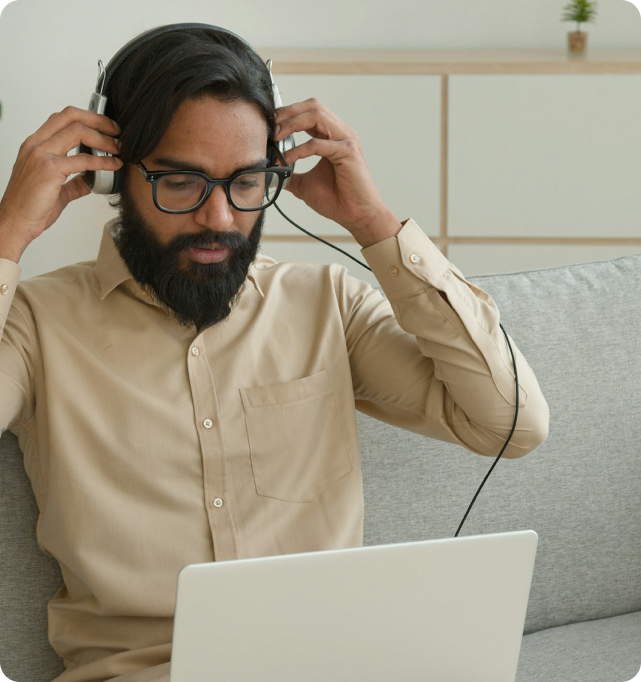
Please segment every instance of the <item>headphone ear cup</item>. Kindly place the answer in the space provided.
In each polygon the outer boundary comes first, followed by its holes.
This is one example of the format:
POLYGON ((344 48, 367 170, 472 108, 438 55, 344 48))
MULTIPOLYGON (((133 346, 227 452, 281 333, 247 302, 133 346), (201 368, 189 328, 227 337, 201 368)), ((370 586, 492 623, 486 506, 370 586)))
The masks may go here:
MULTIPOLYGON (((118 190, 113 189, 115 179, 113 171, 103 170, 88 170, 81 173, 85 184, 93 193, 100 194, 110 194, 118 190)), ((75 148, 78 154, 83 153, 101 158, 110 155, 106 153, 86 146, 82 144, 75 148)))
POLYGON ((96 171, 86 171, 82 173, 83 179, 85 183, 94 194, 110 194, 120 190, 114 190, 114 171, 98 170, 96 171))

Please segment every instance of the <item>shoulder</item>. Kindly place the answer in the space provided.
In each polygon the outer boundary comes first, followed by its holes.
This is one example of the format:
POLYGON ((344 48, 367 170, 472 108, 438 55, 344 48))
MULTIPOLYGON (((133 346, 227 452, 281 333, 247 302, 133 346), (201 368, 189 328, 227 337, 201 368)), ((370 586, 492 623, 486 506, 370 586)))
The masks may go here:
POLYGON ((336 263, 280 262, 261 254, 254 262, 250 273, 255 279, 265 297, 305 300, 312 304, 318 304, 331 298, 344 315, 361 306, 364 302, 376 306, 387 304, 379 289, 374 288, 368 283, 349 274, 347 268, 336 263))
POLYGON ((349 274, 348 270, 342 265, 330 262, 324 263, 293 261, 287 261, 279 262, 267 255, 260 254, 254 262, 250 270, 249 275, 254 277, 262 290, 266 293, 270 290, 274 292, 287 292, 293 295, 302 293, 309 294, 315 291, 333 291, 337 294, 360 295, 366 292, 376 291, 371 285, 349 274))
POLYGON ((260 254, 253 263, 250 273, 256 278, 262 288, 280 288, 284 287, 290 289, 300 286, 306 289, 310 287, 317 287, 323 285, 331 284, 346 271, 344 267, 334 263, 316 263, 292 261, 279 262, 269 256, 260 254))
POLYGON ((13 303, 20 309, 24 307, 52 307, 63 305, 66 300, 73 301, 95 295, 97 291, 95 272, 95 261, 88 261, 62 267, 53 271, 20 282, 17 288, 13 303))

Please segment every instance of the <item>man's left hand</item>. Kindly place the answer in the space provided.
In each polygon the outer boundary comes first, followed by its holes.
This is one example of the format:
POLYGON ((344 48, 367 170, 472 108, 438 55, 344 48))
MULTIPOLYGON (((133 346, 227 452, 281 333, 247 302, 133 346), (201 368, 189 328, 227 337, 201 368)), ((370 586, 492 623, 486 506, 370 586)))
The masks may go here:
POLYGON ((383 202, 374 183, 364 158, 359 138, 353 129, 346 125, 315 98, 280 108, 276 112, 276 123, 279 127, 274 140, 279 141, 295 132, 306 132, 312 139, 287 151, 284 156, 290 166, 300 159, 316 156, 321 157, 319 163, 307 173, 295 173, 291 178, 287 189, 321 215, 338 223, 350 232, 363 248, 397 234, 401 228, 401 224, 383 202))

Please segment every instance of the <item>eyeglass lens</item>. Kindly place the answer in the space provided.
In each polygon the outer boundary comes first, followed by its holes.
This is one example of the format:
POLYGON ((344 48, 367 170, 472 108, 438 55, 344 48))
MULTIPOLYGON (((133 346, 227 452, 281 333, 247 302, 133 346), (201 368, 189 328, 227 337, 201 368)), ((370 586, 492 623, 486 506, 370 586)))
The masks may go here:
MULTIPOLYGON (((258 170, 243 174, 235 178, 230 185, 230 194, 233 206, 242 209, 257 209, 269 203, 273 198, 279 186, 279 179, 276 173, 258 170)), ((207 184, 203 177, 192 175, 176 173, 159 178, 157 185, 157 201, 164 208, 170 210, 187 210, 197 205, 207 190, 207 184)))

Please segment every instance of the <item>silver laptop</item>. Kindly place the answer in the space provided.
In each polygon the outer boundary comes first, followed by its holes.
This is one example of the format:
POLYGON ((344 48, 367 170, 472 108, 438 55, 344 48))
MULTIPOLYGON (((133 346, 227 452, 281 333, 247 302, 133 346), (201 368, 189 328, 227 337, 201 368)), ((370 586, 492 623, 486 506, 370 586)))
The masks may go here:
POLYGON ((506 533, 186 566, 179 574, 169 682, 512 682, 515 678, 538 538, 533 530, 506 533))

